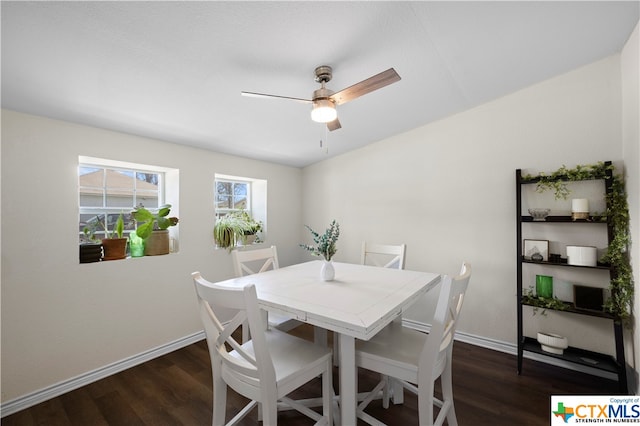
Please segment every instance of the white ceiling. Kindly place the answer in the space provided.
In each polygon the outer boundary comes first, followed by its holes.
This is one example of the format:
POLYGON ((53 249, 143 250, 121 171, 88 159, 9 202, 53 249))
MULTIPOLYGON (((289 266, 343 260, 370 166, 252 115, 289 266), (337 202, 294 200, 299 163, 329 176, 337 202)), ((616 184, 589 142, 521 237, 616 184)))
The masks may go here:
POLYGON ((294 166, 304 166, 454 114, 620 51, 639 19, 639 1, 495 2, 28 2, 2 1, 2 107, 13 110, 294 166), (310 121, 310 106, 290 101, 241 97, 242 90, 308 99, 319 86, 314 80, 314 67, 325 64, 334 67, 334 78, 327 86, 335 92, 393 66, 403 80, 337 107, 342 129, 327 133, 324 125, 310 121))

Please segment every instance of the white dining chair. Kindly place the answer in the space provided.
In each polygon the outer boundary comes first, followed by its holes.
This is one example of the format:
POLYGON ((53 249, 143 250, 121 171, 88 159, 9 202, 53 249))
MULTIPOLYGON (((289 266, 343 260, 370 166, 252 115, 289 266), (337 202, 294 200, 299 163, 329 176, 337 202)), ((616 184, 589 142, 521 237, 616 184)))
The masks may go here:
POLYGON ((364 411, 369 403, 383 391, 383 406, 388 407, 388 395, 384 395, 384 390, 387 386, 387 377, 399 378, 404 388, 418 394, 418 412, 420 425, 443 425, 445 418, 449 426, 457 426, 454 405, 451 368, 453 343, 457 322, 471 275, 471 265, 465 262, 459 275, 455 277, 444 276, 429 334, 393 323, 368 341, 358 341, 356 345, 356 366, 381 373, 381 380, 358 406, 357 416, 372 426, 384 424, 364 411), (435 382, 440 377, 443 399, 439 400, 434 396, 435 382), (441 407, 434 422, 434 405, 441 407))
MULTIPOLYGON (((234 268, 235 277, 240 277, 279 268, 279 266, 276 246, 272 246, 268 248, 249 250, 233 250, 231 255, 234 268)), ((267 316, 269 326, 277 328, 282 331, 289 331, 303 323, 287 316, 273 313, 268 313, 264 312, 267 316)), ((248 340, 248 335, 245 329, 243 329, 243 341, 248 340)))
MULTIPOLYGON (((371 243, 365 241, 362 243, 361 258, 361 264, 388 268, 392 268, 401 270, 405 268, 405 262, 406 244, 392 245, 385 244, 371 243)), ((394 322, 402 323, 402 317, 400 316, 393 320, 394 322)))
POLYGON ((365 242, 362 243, 361 258, 360 264, 399 269, 405 269, 405 262, 406 244, 392 245, 365 242))
POLYGON ((213 407, 212 426, 236 425, 259 403, 262 411, 260 415, 264 425, 277 426, 278 404, 283 403, 315 420, 315 425, 332 425, 332 354, 330 349, 275 329, 267 329, 258 301, 255 287, 252 283, 240 288, 219 286, 204 279, 198 271, 192 274, 212 365, 213 387, 213 407), (322 414, 286 396, 319 375, 322 381, 322 414), (227 386, 251 401, 225 424, 227 386), (241 344, 231 336, 245 321, 249 325, 251 340, 241 344), (228 324, 222 324, 216 314, 218 308, 234 309, 237 313, 228 324))
MULTIPOLYGON (((361 251, 361 264, 403 270, 405 267, 406 244, 401 244, 395 245, 374 243, 363 241, 361 251)), ((403 404, 402 385, 394 379, 390 379, 387 386, 382 390, 385 396, 391 391, 394 404, 403 404)), ((402 316, 399 316, 392 321, 398 324, 402 324, 402 316)), ((334 338, 334 346, 338 353, 339 347, 334 338)), ((385 398, 385 404, 389 399, 385 398)), ((334 364, 337 363, 334 357, 334 364)))

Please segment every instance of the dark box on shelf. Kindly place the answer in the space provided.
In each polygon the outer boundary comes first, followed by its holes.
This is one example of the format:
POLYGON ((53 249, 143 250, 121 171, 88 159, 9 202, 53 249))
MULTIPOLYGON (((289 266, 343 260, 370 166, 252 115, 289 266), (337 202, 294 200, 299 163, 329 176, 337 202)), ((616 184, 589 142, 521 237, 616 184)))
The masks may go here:
POLYGON ((575 308, 577 309, 590 311, 603 312, 604 293, 602 288, 575 285, 573 286, 574 292, 574 300, 575 308))

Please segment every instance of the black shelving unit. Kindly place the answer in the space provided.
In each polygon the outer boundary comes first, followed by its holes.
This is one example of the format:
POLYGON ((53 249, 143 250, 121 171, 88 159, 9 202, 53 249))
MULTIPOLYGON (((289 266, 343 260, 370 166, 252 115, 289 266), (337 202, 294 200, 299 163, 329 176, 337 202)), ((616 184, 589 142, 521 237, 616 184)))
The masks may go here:
MULTIPOLYGON (((534 221, 531 216, 522 215, 522 189, 523 185, 537 184, 537 179, 531 179, 523 180, 522 169, 517 169, 515 174, 516 180, 516 207, 517 269, 517 316, 518 330, 517 371, 519 375, 522 371, 523 357, 525 351, 575 364, 592 368, 617 375, 620 393, 629 394, 629 389, 627 379, 622 323, 619 318, 605 312, 598 312, 576 309, 572 303, 566 302, 564 309, 557 312, 564 312, 568 315, 582 315, 593 316, 608 319, 612 321, 615 343, 615 357, 609 355, 574 347, 566 348, 561 355, 549 353, 542 350, 540 344, 534 339, 523 335, 523 306, 527 305, 523 300, 523 264, 534 264, 562 268, 577 268, 609 270, 610 279, 616 277, 616 271, 609 265, 599 264, 595 266, 582 266, 568 265, 566 261, 552 262, 548 261, 540 262, 524 259, 523 252, 523 236, 522 223, 543 224, 555 223, 559 226, 570 226, 578 223, 582 224, 587 223, 602 226, 606 226, 608 243, 613 239, 613 229, 609 223, 601 217, 595 216, 580 220, 572 220, 571 216, 549 216, 543 221, 534 221)), ((604 180, 606 194, 611 193, 612 171, 607 169, 607 174, 604 180)), ((603 232, 594 227, 594 232, 603 232)), ((612 162, 605 162, 606 167, 612 162)))

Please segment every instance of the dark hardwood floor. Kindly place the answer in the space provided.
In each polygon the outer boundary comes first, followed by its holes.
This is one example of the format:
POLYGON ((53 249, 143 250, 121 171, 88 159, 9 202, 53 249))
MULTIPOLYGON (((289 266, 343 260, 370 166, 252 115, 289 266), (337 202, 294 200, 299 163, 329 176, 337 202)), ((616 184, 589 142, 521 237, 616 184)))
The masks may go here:
MULTIPOLYGON (((157 426, 166 425, 210 425, 212 404, 211 367, 206 343, 202 341, 1 419, 3 426, 21 426, 44 425, 50 426, 137 425, 157 426)), ((617 383, 612 381, 532 361, 525 360, 523 375, 516 375, 516 360, 514 356, 457 342, 454 345, 454 391, 456 412, 460 426, 546 426, 550 420, 550 396, 554 394, 617 394, 617 383)), ((382 409, 380 401, 374 401, 366 411, 390 425, 417 425, 417 397, 405 391, 405 404, 382 409)), ((286 426, 313 424, 311 420, 294 412, 284 412, 279 414, 279 425, 286 426)), ((244 399, 230 390, 228 396, 227 420, 243 406, 244 399)), ((378 375, 365 371, 359 371, 359 390, 371 389, 378 375)), ((299 397, 314 397, 320 395, 320 383, 319 379, 297 391, 299 397)), ((295 333, 309 339, 313 335, 309 326, 297 328, 295 333)), ((242 425, 257 425, 255 409, 244 421, 242 425)), ((338 373, 334 371, 334 387, 338 384, 338 373)))

